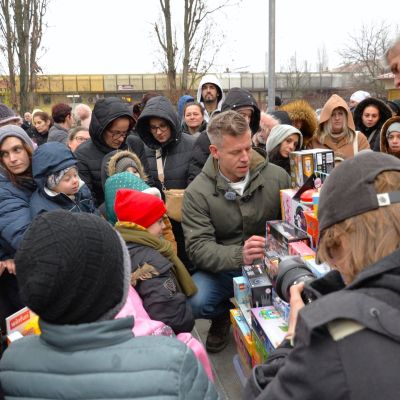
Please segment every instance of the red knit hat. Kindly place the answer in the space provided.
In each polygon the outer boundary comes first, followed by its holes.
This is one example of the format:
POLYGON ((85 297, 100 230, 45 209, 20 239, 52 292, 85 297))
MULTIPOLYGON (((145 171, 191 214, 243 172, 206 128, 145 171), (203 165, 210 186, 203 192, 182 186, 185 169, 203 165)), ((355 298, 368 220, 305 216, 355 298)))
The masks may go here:
POLYGON ((166 208, 163 201, 156 196, 139 191, 128 189, 121 189, 117 191, 115 201, 115 212, 119 221, 133 222, 145 228, 147 228, 160 219, 166 212, 166 208))

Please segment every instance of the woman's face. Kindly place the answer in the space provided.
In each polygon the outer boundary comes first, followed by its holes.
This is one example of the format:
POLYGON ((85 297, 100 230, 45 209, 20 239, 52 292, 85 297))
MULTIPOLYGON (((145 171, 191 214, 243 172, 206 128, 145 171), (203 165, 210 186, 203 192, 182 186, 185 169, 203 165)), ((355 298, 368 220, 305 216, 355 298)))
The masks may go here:
POLYGON ((388 137, 387 139, 390 150, 394 153, 400 152, 400 132, 391 132, 388 137))
POLYGON ((188 127, 192 129, 196 129, 199 128, 203 121, 203 116, 200 109, 198 105, 191 105, 186 107, 185 112, 184 118, 186 123, 188 127))
POLYGON ((344 122, 347 116, 345 110, 341 108, 337 108, 333 110, 331 117, 332 132, 335 133, 341 133, 343 130, 344 126, 344 122))
POLYGON ((149 123, 149 127, 150 131, 153 136, 158 142, 162 144, 168 142, 171 137, 171 129, 168 123, 165 119, 161 118, 150 118, 149 123))
POLYGON ((121 117, 114 120, 106 129, 103 134, 104 141, 108 147, 115 149, 119 149, 123 143, 124 143, 129 132, 130 122, 129 118, 121 117))
POLYGON ((19 175, 26 172, 30 165, 30 160, 29 155, 26 149, 23 144, 22 140, 16 137, 11 136, 5 139, 0 146, 0 152, 1 162, 9 172, 15 175, 19 175))
POLYGON ((288 137, 282 142, 280 146, 280 150, 279 150, 282 157, 287 158, 289 157, 290 153, 294 151, 297 147, 299 142, 299 135, 295 133, 288 137))
POLYGON ((370 128, 376 125, 380 117, 379 109, 377 107, 370 105, 372 106, 368 106, 363 110, 362 117, 362 121, 365 126, 369 128, 370 128))
POLYGON ((33 123, 38 133, 43 134, 48 132, 50 124, 50 120, 44 121, 41 117, 37 116, 35 116, 33 120, 33 123))

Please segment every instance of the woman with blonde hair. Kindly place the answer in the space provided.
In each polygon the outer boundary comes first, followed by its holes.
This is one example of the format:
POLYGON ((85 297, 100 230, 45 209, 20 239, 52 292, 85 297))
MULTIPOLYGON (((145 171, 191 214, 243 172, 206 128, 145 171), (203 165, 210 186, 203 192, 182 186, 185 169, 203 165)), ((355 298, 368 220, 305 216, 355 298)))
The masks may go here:
POLYGON ((308 143, 307 148, 320 148, 333 150, 335 155, 335 159, 344 160, 352 157, 360 151, 370 148, 367 138, 360 132, 356 131, 353 117, 345 100, 334 93, 326 102, 321 112, 318 127, 311 141, 308 143))
POLYGON ((256 367, 248 384, 246 399, 291 399, 296 392, 296 398, 326 400, 361 399, 397 399, 400 392, 400 382, 398 378, 400 363, 400 220, 400 160, 390 155, 370 151, 366 151, 340 164, 324 182, 320 196, 318 212, 320 235, 318 250, 319 261, 327 262, 332 268, 323 278, 291 286, 290 291, 291 310, 288 337, 275 352, 269 354, 267 364, 256 367), (301 296, 304 292, 314 301, 305 306, 301 296))

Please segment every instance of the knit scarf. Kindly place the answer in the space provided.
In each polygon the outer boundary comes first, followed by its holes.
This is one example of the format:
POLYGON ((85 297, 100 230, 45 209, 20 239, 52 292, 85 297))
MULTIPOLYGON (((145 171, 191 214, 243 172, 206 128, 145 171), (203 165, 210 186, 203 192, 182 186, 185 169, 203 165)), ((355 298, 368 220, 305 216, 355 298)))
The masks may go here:
POLYGON ((189 297, 193 295, 197 292, 197 288, 194 283, 189 273, 184 265, 174 252, 171 243, 163 239, 160 239, 150 233, 144 228, 134 223, 128 222, 117 222, 115 225, 116 230, 120 233, 126 242, 131 242, 152 248, 160 253, 165 257, 170 260, 173 265, 172 270, 180 287, 185 295, 189 297))

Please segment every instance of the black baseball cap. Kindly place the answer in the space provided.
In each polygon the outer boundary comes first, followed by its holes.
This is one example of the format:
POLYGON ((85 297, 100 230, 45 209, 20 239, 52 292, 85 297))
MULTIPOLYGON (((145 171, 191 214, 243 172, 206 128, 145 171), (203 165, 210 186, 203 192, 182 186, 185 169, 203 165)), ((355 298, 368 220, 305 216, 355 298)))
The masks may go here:
POLYGON ((375 178, 381 173, 385 171, 400 171, 400 159, 388 154, 367 150, 359 152, 356 156, 341 163, 334 169, 325 181, 321 190, 318 208, 318 213, 319 229, 320 233, 327 228, 335 224, 350 218, 378 208, 400 202, 400 186, 398 191, 383 193, 377 193, 374 184, 375 178))

